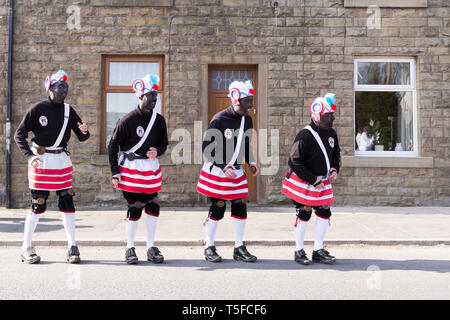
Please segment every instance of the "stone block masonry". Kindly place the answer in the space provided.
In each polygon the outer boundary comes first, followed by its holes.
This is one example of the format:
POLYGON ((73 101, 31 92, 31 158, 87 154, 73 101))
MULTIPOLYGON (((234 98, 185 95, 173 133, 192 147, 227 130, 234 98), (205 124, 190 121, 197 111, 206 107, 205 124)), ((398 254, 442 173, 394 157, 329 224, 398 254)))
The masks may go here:
MULTIPOLYGON (((185 128, 194 136, 194 122, 207 119, 207 109, 202 108, 200 98, 207 89, 201 71, 205 64, 228 64, 233 63, 256 64, 267 72, 257 85, 266 90, 266 100, 260 101, 259 120, 266 128, 280 130, 280 167, 276 175, 260 177, 258 202, 262 205, 290 204, 289 200, 281 195, 282 176, 287 169, 287 159, 295 134, 309 122, 309 104, 316 96, 331 92, 336 94, 338 107, 335 123, 345 161, 335 191, 336 205, 449 205, 450 153, 448 123, 450 119, 449 94, 450 53, 449 48, 450 7, 446 1, 428 0, 427 5, 409 8, 381 7, 381 29, 370 29, 366 26, 369 15, 365 7, 343 6, 347 1, 310 0, 300 1, 280 0, 278 11, 274 11, 266 0, 242 0, 118 1, 106 0, 76 1, 72 3, 80 9, 80 29, 68 29, 67 2, 57 0, 35 1, 17 0, 15 6, 13 84, 13 132, 30 105, 46 98, 42 83, 47 74, 61 68, 68 73, 71 90, 68 101, 88 123, 92 136, 87 142, 79 143, 73 137, 69 145, 74 157, 74 183, 77 207, 96 207, 124 205, 121 195, 110 188, 110 174, 106 155, 101 154, 101 103, 102 55, 164 55, 164 115, 168 124, 169 138, 174 129, 185 128), (401 157, 394 163, 379 160, 371 167, 360 167, 354 157, 354 118, 353 63, 355 58, 374 56, 415 58, 416 62, 417 98, 417 120, 419 160, 403 169, 401 157)), ((206 200, 196 192, 195 188, 200 168, 199 164, 173 165, 169 152, 177 142, 172 140, 168 152, 161 160, 163 174, 162 205, 185 206, 204 204, 206 200)), ((6 88, 8 15, 8 1, 0 1, 0 130, 0 143, 5 146, 6 88)), ((14 207, 28 207, 30 199, 26 181, 26 163, 14 143, 12 150, 13 158, 12 203, 14 207)), ((5 159, 3 147, 0 152, 0 201, 4 202, 5 159)))

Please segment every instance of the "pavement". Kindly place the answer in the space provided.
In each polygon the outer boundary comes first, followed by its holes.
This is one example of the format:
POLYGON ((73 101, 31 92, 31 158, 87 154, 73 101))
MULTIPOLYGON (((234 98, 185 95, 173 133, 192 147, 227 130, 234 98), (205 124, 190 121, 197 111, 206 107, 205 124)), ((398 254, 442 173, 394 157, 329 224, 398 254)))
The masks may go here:
MULTIPOLYGON (((331 224, 325 238, 324 246, 353 244, 370 245, 450 245, 450 207, 344 207, 334 206, 332 210, 331 224)), ((295 220, 295 211, 293 207, 259 207, 249 206, 244 240, 247 245, 295 245, 293 227, 295 220)), ((126 246, 125 221, 126 209, 115 210, 106 209, 92 210, 78 210, 76 214, 76 240, 78 246, 126 246)), ((205 234, 202 224, 207 216, 208 208, 162 208, 158 222, 155 246, 203 246, 205 234)), ((67 246, 66 236, 62 221, 61 213, 49 209, 41 217, 33 237, 33 246, 67 246)), ((12 209, 0 208, 0 246, 21 246, 27 209, 12 209)), ((232 220, 228 206, 225 216, 219 225, 216 236, 215 245, 234 245, 234 238, 232 220)), ((145 213, 142 214, 135 241, 136 246, 145 246, 145 213)), ((308 226, 305 239, 305 245, 313 245, 315 216, 313 215, 308 226)))

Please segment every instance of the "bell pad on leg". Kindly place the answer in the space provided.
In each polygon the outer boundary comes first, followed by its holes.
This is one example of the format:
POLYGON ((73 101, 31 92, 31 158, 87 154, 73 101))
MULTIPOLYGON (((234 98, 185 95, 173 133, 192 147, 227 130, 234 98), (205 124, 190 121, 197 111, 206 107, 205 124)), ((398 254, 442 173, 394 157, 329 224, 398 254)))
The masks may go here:
POLYGON ((219 199, 211 198, 212 203, 209 209, 208 217, 212 219, 217 221, 223 219, 226 208, 226 202, 223 200, 219 199))
POLYGON ((316 209, 315 210, 315 214, 319 217, 325 219, 329 219, 331 216, 331 211, 329 207, 325 208, 324 207, 320 207, 316 209))
POLYGON ((37 214, 41 214, 45 212, 47 208, 47 204, 46 202, 48 198, 49 194, 49 192, 48 191, 38 190, 33 190, 32 188, 31 193, 32 197, 32 201, 31 209, 33 213, 37 214))
POLYGON ((75 208, 73 200, 73 197, 68 190, 72 190, 70 189, 67 190, 57 191, 58 199, 58 207, 59 211, 68 213, 72 213, 75 212, 75 208))
POLYGON ((247 219, 247 205, 241 200, 243 199, 236 199, 238 200, 233 200, 231 206, 231 216, 240 219, 247 219))
POLYGON ((128 219, 133 221, 137 221, 141 218, 142 212, 142 208, 138 208, 133 206, 129 206, 127 213, 127 217, 128 219))

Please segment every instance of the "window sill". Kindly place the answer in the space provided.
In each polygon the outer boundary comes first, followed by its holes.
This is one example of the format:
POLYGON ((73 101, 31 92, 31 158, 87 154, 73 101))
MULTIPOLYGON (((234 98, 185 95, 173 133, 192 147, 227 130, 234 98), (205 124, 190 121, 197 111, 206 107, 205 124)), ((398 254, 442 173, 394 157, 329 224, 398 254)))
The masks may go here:
POLYGON ((388 0, 344 0, 344 8, 351 7, 364 7, 366 8, 370 6, 385 7, 399 8, 400 7, 408 7, 410 8, 415 7, 424 8, 428 7, 427 4, 427 0, 394 0, 396 1, 388 0))
POLYGON ((377 156, 379 157, 361 156, 343 156, 342 161, 343 167, 355 167, 359 168, 363 167, 372 168, 434 168, 434 162, 432 157, 397 157, 389 156, 385 157, 377 156))

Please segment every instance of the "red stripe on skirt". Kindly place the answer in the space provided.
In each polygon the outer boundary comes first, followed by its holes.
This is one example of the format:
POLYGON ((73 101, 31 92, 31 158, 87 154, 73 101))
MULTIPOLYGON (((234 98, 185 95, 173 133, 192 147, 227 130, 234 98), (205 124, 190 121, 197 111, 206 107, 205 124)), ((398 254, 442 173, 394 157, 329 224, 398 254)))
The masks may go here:
POLYGON ((206 186, 214 189, 220 191, 233 191, 243 189, 247 189, 248 187, 248 183, 242 185, 236 186, 223 186, 216 184, 200 179, 199 182, 200 183, 206 186))
POLYGON ((330 198, 319 200, 311 200, 303 198, 302 197, 295 194, 285 188, 282 188, 282 193, 286 194, 288 197, 302 204, 310 206, 316 206, 329 205, 333 203, 334 202, 334 198, 330 198))
POLYGON ((50 190, 60 190, 70 188, 72 187, 72 181, 67 181, 69 182, 59 184, 43 183, 34 182, 30 181, 29 185, 31 189, 50 190))
POLYGON ((158 192, 161 190, 161 186, 153 188, 137 187, 124 185, 124 184, 119 183, 118 188, 118 189, 130 192, 139 193, 153 193, 158 192))
POLYGON ((43 169, 31 167, 29 171, 35 174, 57 175, 62 175, 70 173, 73 171, 72 166, 69 167, 61 169, 43 169))
POLYGON ((158 183, 162 182, 162 177, 160 176, 159 178, 151 179, 145 180, 147 179, 141 179, 131 178, 127 176, 122 175, 120 178, 121 181, 125 181, 127 182, 141 184, 146 185, 158 183))
POLYGON ((324 190, 311 190, 298 186, 294 184, 288 180, 284 180, 284 181, 283 185, 288 187, 292 189, 297 192, 298 192, 306 196, 315 197, 320 197, 332 194, 332 188, 331 188, 324 190))
POLYGON ((228 195, 220 193, 216 193, 206 190, 202 189, 201 187, 197 186, 197 191, 203 195, 215 198, 227 200, 231 200, 243 198, 247 198, 248 196, 248 192, 242 193, 232 194, 228 194, 228 195))
POLYGON ((72 180, 72 173, 66 174, 68 175, 58 176, 44 176, 32 174, 30 172, 29 176, 29 180, 30 179, 37 182, 60 182, 70 180, 72 180))
MULTIPOLYGON (((295 181, 301 183, 308 185, 312 185, 311 184, 301 179, 294 173, 290 176, 290 179, 295 181)), ((323 181, 323 182, 325 186, 331 184, 329 180, 330 179, 327 179, 323 181)))
POLYGON ((203 170, 200 173, 200 175, 205 177, 206 178, 219 182, 238 183, 246 179, 246 177, 244 173, 241 177, 234 179, 226 177, 218 177, 214 175, 208 173, 203 170))
POLYGON ((146 171, 142 171, 134 169, 130 169, 125 167, 119 166, 119 171, 122 173, 126 173, 134 175, 138 175, 147 176, 157 175, 161 172, 161 168, 159 168, 155 171, 150 171, 152 170, 146 171))

